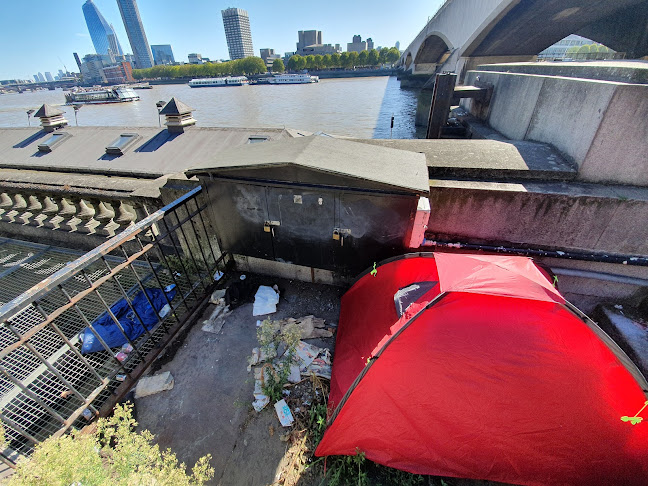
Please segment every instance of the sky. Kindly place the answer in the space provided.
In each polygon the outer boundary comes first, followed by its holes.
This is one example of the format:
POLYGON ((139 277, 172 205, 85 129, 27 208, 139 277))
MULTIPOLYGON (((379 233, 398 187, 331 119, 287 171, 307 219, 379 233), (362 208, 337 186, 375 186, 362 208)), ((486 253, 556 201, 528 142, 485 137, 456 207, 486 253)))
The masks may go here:
MULTIPOLYGON (((336 0, 300 2, 296 1, 238 0, 227 2, 216 0, 137 0, 149 44, 171 44, 176 61, 186 61, 189 53, 196 52, 211 59, 229 59, 221 15, 222 8, 239 7, 249 12, 255 55, 259 55, 259 48, 272 48, 279 53, 295 51, 298 30, 322 30, 323 43, 339 43, 344 50, 354 34, 360 34, 363 40, 371 36, 375 46, 391 47, 399 40, 402 50, 410 43, 438 8, 443 0, 405 0, 398 2, 379 0, 364 2, 336 0)), ((81 8, 85 0, 3 0, 0 23, 0 79, 33 79, 33 73, 50 71, 53 75, 60 69, 78 71, 72 52, 77 52, 80 57, 94 51, 81 8)), ((123 49, 132 53, 116 0, 94 0, 95 4, 108 22, 113 24, 123 49)))

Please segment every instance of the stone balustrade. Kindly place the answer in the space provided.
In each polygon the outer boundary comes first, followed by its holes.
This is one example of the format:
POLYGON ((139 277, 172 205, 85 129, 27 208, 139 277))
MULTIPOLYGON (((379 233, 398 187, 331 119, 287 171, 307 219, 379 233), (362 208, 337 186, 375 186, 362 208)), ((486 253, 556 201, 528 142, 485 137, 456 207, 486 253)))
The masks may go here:
POLYGON ((0 222, 47 229, 52 230, 110 237, 144 218, 152 211, 157 209, 156 201, 147 204, 138 200, 128 199, 100 198, 93 196, 86 197, 78 195, 31 193, 24 191, 12 191, 0 188, 0 222))

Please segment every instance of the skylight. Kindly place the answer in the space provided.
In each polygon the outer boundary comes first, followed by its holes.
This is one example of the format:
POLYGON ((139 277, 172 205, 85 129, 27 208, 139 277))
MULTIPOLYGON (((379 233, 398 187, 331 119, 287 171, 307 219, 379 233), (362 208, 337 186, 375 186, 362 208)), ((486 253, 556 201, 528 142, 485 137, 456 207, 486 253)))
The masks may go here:
POLYGON ((134 143, 137 139, 138 135, 134 133, 122 133, 119 137, 106 147, 106 153, 113 155, 123 155, 128 147, 134 143))
POLYGON ((70 135, 64 132, 55 133, 51 134, 49 138, 48 138, 40 144, 38 146, 38 150, 42 152, 50 152, 66 138, 70 135))
POLYGON ((268 140, 268 137, 258 136, 252 136, 248 138, 248 143, 257 143, 264 142, 268 140))

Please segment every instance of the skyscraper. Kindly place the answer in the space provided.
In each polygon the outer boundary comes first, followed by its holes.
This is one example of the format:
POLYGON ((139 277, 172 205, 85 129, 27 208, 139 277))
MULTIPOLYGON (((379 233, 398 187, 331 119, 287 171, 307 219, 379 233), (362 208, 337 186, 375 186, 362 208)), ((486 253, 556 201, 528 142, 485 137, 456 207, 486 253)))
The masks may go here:
POLYGON ((106 55, 110 48, 115 55, 124 55, 112 25, 109 25, 92 0, 88 0, 83 4, 82 9, 91 38, 97 54, 106 55))
POLYGON ((164 64, 171 64, 175 63, 174 55, 173 54, 171 45, 151 45, 151 48, 155 65, 164 64))
POLYGON ((117 0, 120 11, 129 40, 135 59, 136 68, 149 68, 153 66, 153 58, 151 50, 147 40, 146 36, 137 5, 136 0, 117 0))
POLYGON ((230 60, 238 59, 253 56, 254 52, 251 35, 249 17, 247 11, 237 8, 229 8, 222 11, 223 23, 229 52, 230 60))
POLYGON ((50 82, 54 81, 54 80, 50 72, 45 72, 45 77, 48 82, 50 82))

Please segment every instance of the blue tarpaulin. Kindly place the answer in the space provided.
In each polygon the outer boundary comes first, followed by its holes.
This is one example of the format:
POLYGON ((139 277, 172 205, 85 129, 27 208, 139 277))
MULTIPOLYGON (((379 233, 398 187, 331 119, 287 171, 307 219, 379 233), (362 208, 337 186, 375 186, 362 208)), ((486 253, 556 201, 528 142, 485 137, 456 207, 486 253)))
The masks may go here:
MULTIPOLYGON (((147 288, 148 300, 143 291, 139 291, 131 300, 131 307, 125 299, 121 299, 112 306, 110 310, 119 322, 125 333, 131 341, 135 339, 144 333, 144 325, 149 331, 159 322, 158 313, 161 319, 168 314, 170 310, 168 302, 174 299, 176 293, 175 285, 170 285, 163 290, 156 288, 147 288), (155 309, 150 306, 152 302, 155 309), (137 315, 131 308, 135 309, 137 315)), ((92 326, 100 337, 112 348, 121 346, 128 341, 108 312, 104 313, 92 322, 92 326)), ((81 353, 86 354, 104 350, 102 344, 87 326, 81 333, 82 346, 81 353)))

